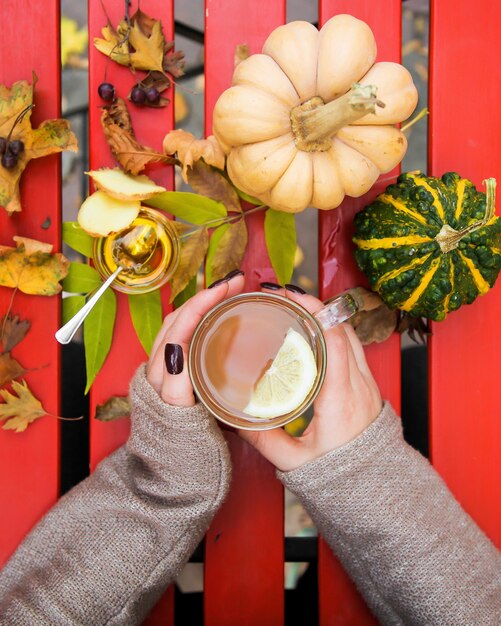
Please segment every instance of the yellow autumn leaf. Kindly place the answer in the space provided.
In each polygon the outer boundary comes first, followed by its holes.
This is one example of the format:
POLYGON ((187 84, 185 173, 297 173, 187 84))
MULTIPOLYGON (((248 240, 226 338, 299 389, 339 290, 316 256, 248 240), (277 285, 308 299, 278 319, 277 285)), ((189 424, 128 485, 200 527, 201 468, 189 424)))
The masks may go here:
POLYGON ((33 73, 33 81, 31 85, 25 80, 14 83, 10 89, 4 85, 0 84, 0 137, 8 138, 12 141, 18 140, 23 142, 25 148, 18 157, 16 165, 12 168, 0 167, 0 206, 4 207, 8 214, 21 211, 19 184, 22 173, 31 159, 38 158, 65 150, 77 151, 78 147, 77 140, 70 128, 69 122, 63 119, 47 120, 41 123, 37 129, 33 129, 30 122, 31 112, 28 108, 33 104, 33 94, 37 76, 33 73))
POLYGON ((188 183, 188 168, 192 168, 194 163, 201 159, 207 164, 223 170, 225 166, 225 154, 215 136, 211 135, 205 139, 197 139, 190 133, 181 129, 177 129, 169 132, 165 137, 163 143, 163 149, 166 155, 170 155, 177 154, 178 159, 182 165, 182 175, 185 182, 188 183))
POLYGON ((17 247, 0 246, 0 286, 16 288, 25 293, 35 295, 54 295, 60 292, 62 287, 59 282, 67 275, 69 268, 69 262, 63 254, 51 252, 52 246, 41 242, 30 239, 15 237, 17 247))
POLYGON ((12 386, 14 394, 4 389, 0 389, 0 395, 4 401, 0 406, 0 421, 5 421, 2 428, 6 430, 13 430, 16 432, 23 432, 32 422, 47 414, 41 403, 31 392, 26 382, 24 380, 20 382, 12 381, 12 386))
POLYGON ((63 15, 61 18, 61 62, 62 66, 66 65, 70 57, 83 54, 86 49, 88 40, 88 32, 87 28, 78 29, 78 25, 75 20, 63 15))
POLYGON ((128 31, 126 20, 122 20, 116 30, 109 24, 102 29, 103 38, 94 38, 94 45, 98 50, 119 64, 129 66, 134 69, 149 71, 154 70, 163 72, 163 63, 165 39, 163 35, 161 21, 151 20, 151 34, 145 34, 141 28, 138 20, 131 20, 131 25, 128 31))

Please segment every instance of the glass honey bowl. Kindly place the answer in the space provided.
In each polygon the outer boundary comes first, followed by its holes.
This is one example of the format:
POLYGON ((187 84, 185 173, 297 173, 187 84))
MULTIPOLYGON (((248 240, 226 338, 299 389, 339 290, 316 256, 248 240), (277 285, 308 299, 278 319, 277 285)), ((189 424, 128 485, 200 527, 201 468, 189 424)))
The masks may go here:
POLYGON ((180 256, 180 241, 178 233, 172 223, 163 213, 147 207, 141 207, 139 214, 131 224, 125 229, 104 237, 97 237, 94 242, 94 263, 96 269, 105 280, 118 268, 113 252, 115 241, 122 236, 124 232, 138 226, 150 226, 154 228, 156 233, 156 243, 151 255, 143 265, 130 269, 124 268, 115 279, 112 285, 115 290, 129 294, 137 294, 150 292, 164 285, 173 275, 178 265, 180 256))

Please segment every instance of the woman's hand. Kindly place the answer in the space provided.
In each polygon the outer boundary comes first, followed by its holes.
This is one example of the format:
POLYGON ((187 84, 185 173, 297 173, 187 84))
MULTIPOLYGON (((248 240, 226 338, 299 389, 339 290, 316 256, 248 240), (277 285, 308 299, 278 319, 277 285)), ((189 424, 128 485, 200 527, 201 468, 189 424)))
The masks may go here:
MULTIPOLYGON (((352 327, 347 323, 324 332, 327 348, 327 368, 324 384, 314 404, 314 417, 305 432, 299 437, 292 437, 281 429, 262 431, 240 431, 239 435, 250 443, 281 471, 290 471, 343 445, 355 438, 377 417, 382 407, 382 402, 379 390, 366 362, 364 351, 352 327)), ((274 293, 281 293, 305 307, 311 313, 315 313, 324 306, 322 302, 312 296, 299 294, 289 290, 280 292, 274 290, 274 293)))
POLYGON ((151 385, 159 394, 164 402, 171 405, 189 407, 195 404, 193 389, 185 363, 190 342, 197 325, 205 314, 218 303, 241 292, 244 284, 243 273, 232 272, 228 276, 214 284, 209 288, 198 293, 178 309, 166 316, 161 329, 156 337, 146 371, 148 380, 151 385))

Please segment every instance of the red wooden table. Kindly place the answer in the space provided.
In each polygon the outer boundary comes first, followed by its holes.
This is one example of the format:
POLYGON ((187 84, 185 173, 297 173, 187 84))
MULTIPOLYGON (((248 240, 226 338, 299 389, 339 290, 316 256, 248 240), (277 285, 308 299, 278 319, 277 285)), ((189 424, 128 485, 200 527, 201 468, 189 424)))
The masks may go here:
MULTIPOLYGON (((479 301, 451 315, 444 324, 434 324, 429 353, 431 459, 459 500, 496 544, 501 546, 501 505, 498 493, 501 476, 501 421, 497 383, 497 364, 501 348, 498 320, 501 309, 501 286, 497 287, 479 301)), ((501 8, 487 0, 436 0, 431 2, 430 64, 429 173, 435 175, 454 169, 479 185, 489 175, 501 180, 501 116, 497 111, 501 88, 497 77, 501 46, 501 8)), ((206 626, 279 626, 284 620, 283 490, 274 477, 274 469, 238 438, 229 435, 234 464, 234 480, 230 496, 209 530, 205 545, 204 604, 206 626)), ((59 489, 59 423, 48 416, 36 422, 21 436, 0 429, 0 564, 4 563, 39 517, 57 500, 59 489)), ((4 0, 0 36, 0 82, 9 85, 19 79, 30 79, 32 70, 39 76, 34 122, 60 116, 59 1, 4 0)), ((244 42, 256 53, 271 30, 286 20, 285 0, 205 0, 206 133, 211 131, 211 111, 218 96, 230 84, 235 46, 244 42)), ((60 402, 59 351, 53 335, 60 322, 59 299, 16 295, 13 313, 28 311, 32 329, 16 353, 20 361, 48 364, 44 368, 27 374, 27 381, 48 411, 58 415, 60 402)), ((0 244, 10 245, 15 233, 60 245, 60 166, 55 155, 29 164, 29 184, 22 185, 23 212, 10 218, 0 212, 0 244), (46 218, 50 218, 50 228, 41 229, 46 218)), ((382 183, 360 200, 347 200, 339 209, 319 216, 319 285, 323 299, 363 281, 354 264, 350 240, 353 214, 382 189, 382 183)), ((376 623, 327 547, 319 540, 319 612, 321 625, 359 625, 376 623)), ((376 33, 379 60, 399 60, 401 47, 401 0, 320 0, 320 24, 336 13, 347 12, 367 21, 376 33)), ((120 295, 114 346, 91 392, 91 409, 111 395, 124 395, 133 370, 146 357, 135 337, 124 298, 120 295)), ((400 339, 396 334, 384 344, 367 348, 368 358, 383 393, 398 409, 400 402, 400 339)), ((96 87, 103 79, 105 59, 90 45, 90 165, 94 168, 113 163, 100 128, 96 87)), ((103 424, 92 419, 89 446, 92 466, 127 439, 127 421, 103 424)), ((249 288, 271 274, 262 236, 262 216, 252 216, 250 246, 244 262, 249 288)), ((173 108, 164 109, 153 126, 144 111, 133 111, 135 131, 144 144, 160 149, 163 136, 173 125, 173 108)), ((142 0, 141 10, 161 20, 167 39, 173 38, 173 0, 142 0)), ((174 602, 171 588, 148 620, 148 624, 173 624, 174 602)), ((89 40, 98 34, 105 21, 101 0, 89 0, 89 40)), ((122 3, 107 2, 107 9, 113 24, 122 18, 122 3)), ((152 175, 164 185, 173 187, 172 171, 165 167, 152 175)), ((8 307, 11 291, 0 287, 0 317, 8 307)), ((121 72, 112 75, 119 88, 121 72)))

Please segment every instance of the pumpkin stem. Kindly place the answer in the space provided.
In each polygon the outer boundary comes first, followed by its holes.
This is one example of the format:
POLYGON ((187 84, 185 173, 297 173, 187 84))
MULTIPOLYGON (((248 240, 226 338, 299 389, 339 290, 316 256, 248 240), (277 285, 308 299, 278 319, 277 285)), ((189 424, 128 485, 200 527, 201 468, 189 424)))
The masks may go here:
POLYGON ((478 221, 459 231, 455 230, 447 224, 443 225, 440 231, 436 236, 435 239, 439 245, 442 252, 446 253, 458 247, 459 243, 463 237, 485 226, 495 215, 495 200, 496 178, 490 178, 483 181, 486 186, 486 207, 483 219, 478 221))
POLYGON ((331 148, 333 136, 342 128, 375 111, 376 106, 385 107, 384 103, 377 99, 377 87, 373 85, 361 85, 355 82, 350 91, 327 104, 317 95, 304 103, 293 108, 291 112, 291 126, 296 142, 296 147, 300 150, 308 152, 317 151, 325 151, 331 148))

